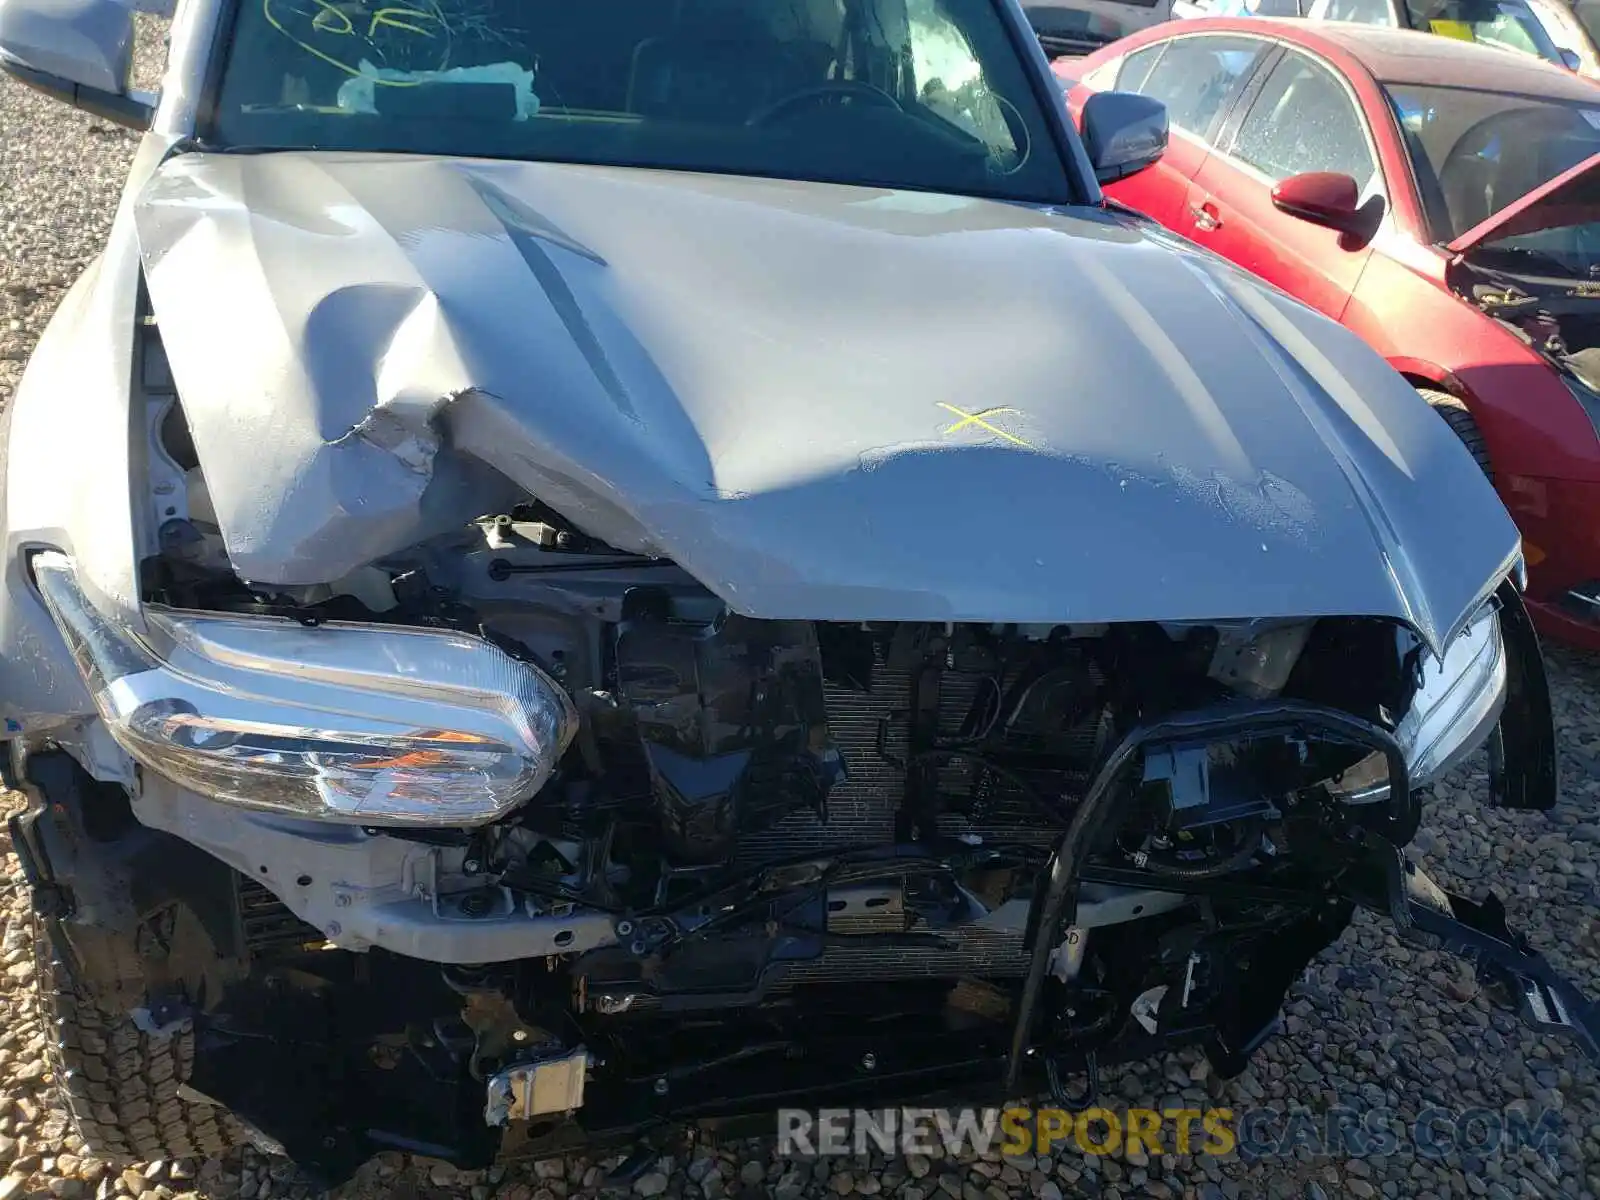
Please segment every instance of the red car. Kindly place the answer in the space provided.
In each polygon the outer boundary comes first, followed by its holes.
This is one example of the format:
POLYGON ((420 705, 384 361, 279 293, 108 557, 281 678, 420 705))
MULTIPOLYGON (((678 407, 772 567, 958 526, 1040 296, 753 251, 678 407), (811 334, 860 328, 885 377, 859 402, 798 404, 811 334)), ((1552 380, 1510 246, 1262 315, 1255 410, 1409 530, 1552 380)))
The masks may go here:
POLYGON ((1058 68, 1075 118, 1093 90, 1133 91, 1164 101, 1173 130, 1168 150, 1153 167, 1106 186, 1107 195, 1263 277, 1361 335, 1406 377, 1452 427, 1489 474, 1524 535, 1531 605, 1543 631, 1600 650, 1600 86, 1531 57, 1423 33, 1374 27, 1251 19, 1197 19, 1159 25, 1058 68))

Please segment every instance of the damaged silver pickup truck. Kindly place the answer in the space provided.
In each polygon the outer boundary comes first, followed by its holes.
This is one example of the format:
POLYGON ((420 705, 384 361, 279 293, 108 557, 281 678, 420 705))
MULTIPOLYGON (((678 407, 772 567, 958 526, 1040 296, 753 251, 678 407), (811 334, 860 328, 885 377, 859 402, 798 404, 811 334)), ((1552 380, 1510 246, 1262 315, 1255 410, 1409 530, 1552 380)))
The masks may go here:
POLYGON ((1089 100, 1077 135, 1016 0, 423 0, 405 9, 350 0, 182 0, 160 96, 128 91, 129 13, 117 0, 0 0, 0 67, 100 116, 147 130, 105 250, 64 300, 6 413, 0 671, 6 778, 32 801, 10 830, 33 893, 64 1094, 86 1143, 102 1156, 180 1157, 263 1139, 334 1180, 385 1147, 481 1166, 498 1155, 645 1143, 702 1122, 742 1128, 783 1104, 1038 1094, 1086 1106, 1103 1065, 1195 1043, 1230 1075, 1272 1034, 1286 988, 1364 907, 1468 957, 1526 1017, 1596 1049, 1594 1008, 1506 925, 1499 901, 1448 895, 1404 856, 1435 779, 1487 743, 1497 802, 1543 810, 1558 793, 1550 695, 1521 596, 1518 534, 1471 458, 1408 386, 1350 333, 1216 259, 1102 202, 1099 184, 1155 162, 1167 139, 1160 105, 1113 92, 1089 100))

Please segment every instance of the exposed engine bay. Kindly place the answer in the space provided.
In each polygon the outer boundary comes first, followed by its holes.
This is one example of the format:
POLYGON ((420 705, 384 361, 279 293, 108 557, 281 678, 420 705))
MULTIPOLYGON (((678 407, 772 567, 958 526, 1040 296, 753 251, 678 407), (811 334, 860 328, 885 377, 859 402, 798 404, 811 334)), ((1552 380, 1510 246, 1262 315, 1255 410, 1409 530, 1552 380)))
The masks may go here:
MULTIPOLYGON (((1062 1105, 1093 1105, 1101 1066, 1187 1044, 1204 1046, 1216 1071, 1239 1072, 1274 1029, 1286 989, 1360 906, 1473 958, 1534 1023, 1575 1033, 1595 1052, 1589 1003, 1508 928, 1495 900, 1445 894, 1403 855, 1421 820, 1421 786, 1489 738, 1496 799, 1511 808, 1554 802, 1556 764, 1542 661, 1516 586, 1507 580, 1455 637, 1441 663, 1410 628, 1385 618, 1031 625, 750 619, 670 560, 620 552, 533 499, 313 588, 257 588, 234 573, 151 325, 139 374, 148 430, 148 527, 140 595, 167 662, 110 646, 121 636, 73 604, 65 557, 34 561, 40 586, 86 678, 124 697, 179 686, 185 671, 255 671, 248 683, 138 707, 116 738, 123 748, 158 745, 210 764, 202 772, 123 752, 96 725, 33 748, 10 767, 37 803, 13 830, 48 930, 85 985, 156 1032, 191 1020, 199 1033, 188 1093, 225 1105, 263 1139, 336 1180, 380 1148, 402 1148, 474 1166, 501 1154, 645 1141, 693 1122, 727 1125, 803 1096, 806 1103, 1045 1089, 1062 1105), (351 664, 266 662, 255 626, 318 641, 438 640, 442 674, 361 686, 441 695, 467 679, 451 656, 492 654, 498 679, 528 679, 549 694, 546 770, 506 783, 507 804, 452 821, 425 806, 361 818, 494 738, 442 724, 403 754, 327 732, 371 715, 328 707, 312 777, 272 775, 297 759, 293 739, 204 711, 208 696, 282 699, 284 679, 348 681, 351 664), (182 864, 148 876, 131 895, 129 863, 182 864)), ((515 705, 473 729, 515 733, 515 705)))
POLYGON ((1567 376, 1575 378, 1589 390, 1600 392, 1600 281, 1576 277, 1558 261, 1528 250, 1503 245, 1477 248, 1450 266, 1449 283, 1459 296, 1511 329, 1567 376))
MULTIPOLYGON (((189 1088, 222 1102, 296 1159, 342 1177, 374 1150, 395 1145, 472 1164, 517 1146, 533 1154, 770 1108, 787 1095, 910 1096, 984 1080, 1013 1094, 1043 1083, 1060 1103, 1093 1104, 1100 1065, 1198 1041, 1222 1074, 1237 1073, 1274 1029, 1286 987, 1365 904, 1418 931, 1457 932, 1526 1010, 1583 1030, 1584 1002, 1507 931, 1499 911, 1445 895, 1401 855, 1421 817, 1398 732, 1424 689, 1423 646, 1393 622, 1368 619, 1169 625, 842 624, 741 618, 671 562, 617 553, 533 502, 380 564, 345 585, 295 594, 255 592, 230 573, 204 509, 203 482, 166 422, 167 448, 189 472, 186 515, 162 524, 160 553, 144 562, 145 600, 160 609, 285 618, 311 628, 342 623, 471 631, 541 671, 571 697, 578 728, 548 783, 502 819, 460 827, 331 826, 216 804, 149 771, 119 800, 58 753, 28 760, 30 785, 87 796, 124 813, 119 829, 200 847, 233 871, 195 870, 181 903, 209 927, 237 915, 222 968, 170 953, 147 1005, 162 1020, 191 1014, 205 1031, 189 1088), (284 1040, 321 1047, 325 1067, 277 1051, 284 1040)), ((1503 762, 1553 762, 1553 750, 1529 742, 1527 658, 1509 650, 1497 776, 1510 804, 1546 786, 1503 762)), ((1532 636, 1510 585, 1497 600, 1507 647, 1532 636)), ((58 832, 21 838, 62 873, 73 856, 58 832)), ((60 888, 60 917, 95 905, 83 881, 60 888)))
POLYGON ((945 6, 992 23, 953 90, 897 48, 915 23, 906 5, 763 5, 799 26, 804 8, 829 36, 797 39, 812 83, 785 99, 706 5, 715 39, 661 39, 685 6, 629 4, 631 23, 543 5, 573 53, 529 47, 547 117, 523 113, 526 87, 391 78, 377 110, 331 114, 304 102, 306 50, 353 108, 370 106, 314 43, 269 40, 278 53, 229 55, 236 17, 205 0, 177 14, 175 56, 104 254, 64 299, 1 422, 0 777, 29 797, 10 825, 42 937, 35 996, 58 1099, 88 1151, 107 1162, 219 1156, 251 1135, 335 1185, 377 1150, 405 1150, 476 1169, 497 1158, 624 1144, 647 1166, 686 1127, 765 1130, 783 1103, 968 1104, 1049 1093, 1064 1108, 1092 1107, 1104 1065, 1202 1045, 1217 1076, 1231 1076, 1272 1034, 1288 987, 1362 907, 1472 960, 1497 996, 1600 1057, 1600 1016, 1507 922, 1494 897, 1451 896, 1406 857, 1431 783, 1487 746, 1492 800, 1511 809, 1549 810, 1557 798, 1554 725, 1543 664, 1524 603, 1520 537, 1476 467, 1382 358, 1278 290, 1102 205, 1016 7, 945 6), (885 119, 926 150, 926 167, 869 150, 860 170, 841 169, 834 119, 885 119), (395 144, 386 129, 444 103, 495 130, 489 143, 395 144), (906 111, 984 103, 995 155, 906 111), (589 106, 557 82, 615 90, 631 61, 643 89, 589 106), (763 133, 745 114, 815 120, 818 135, 763 133))

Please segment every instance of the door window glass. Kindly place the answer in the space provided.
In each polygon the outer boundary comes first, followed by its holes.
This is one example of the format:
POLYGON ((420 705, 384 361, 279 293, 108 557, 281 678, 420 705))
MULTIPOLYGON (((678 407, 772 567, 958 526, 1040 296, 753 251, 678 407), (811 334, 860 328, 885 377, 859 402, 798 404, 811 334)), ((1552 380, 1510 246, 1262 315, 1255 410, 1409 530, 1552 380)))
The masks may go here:
POLYGON ((1166 48, 1166 43, 1158 43, 1155 45, 1143 48, 1126 56, 1117 77, 1116 88, 1123 91, 1142 92, 1144 85, 1162 50, 1166 48))
POLYGON ((1365 135, 1364 124, 1351 99, 1331 71, 1301 55, 1289 53, 1276 65, 1240 127, 1230 153, 1266 174, 1275 182, 1296 174, 1315 171, 1339 172, 1351 176, 1364 193, 1375 175, 1375 163, 1365 135))
POLYGON ((1243 36, 1207 35, 1178 38, 1165 44, 1165 50, 1136 90, 1166 104, 1171 125, 1206 139, 1264 45, 1257 39, 1243 36))

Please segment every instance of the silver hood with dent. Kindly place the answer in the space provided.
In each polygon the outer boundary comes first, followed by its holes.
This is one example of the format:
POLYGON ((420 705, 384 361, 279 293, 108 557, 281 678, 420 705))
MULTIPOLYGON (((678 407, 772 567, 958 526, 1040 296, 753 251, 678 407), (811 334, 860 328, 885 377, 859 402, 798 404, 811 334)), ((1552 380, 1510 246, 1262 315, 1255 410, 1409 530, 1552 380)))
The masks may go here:
POLYGON ((384 156, 289 153, 174 157, 152 177, 135 207, 153 307, 230 557, 243 578, 264 585, 322 584, 530 492, 612 546, 673 558, 742 614, 775 618, 1051 622, 1367 615, 1404 619, 1437 648, 1516 555, 1517 530, 1467 454, 1410 388, 1352 334, 1207 254, 1117 215, 915 193, 641 170, 384 156))

